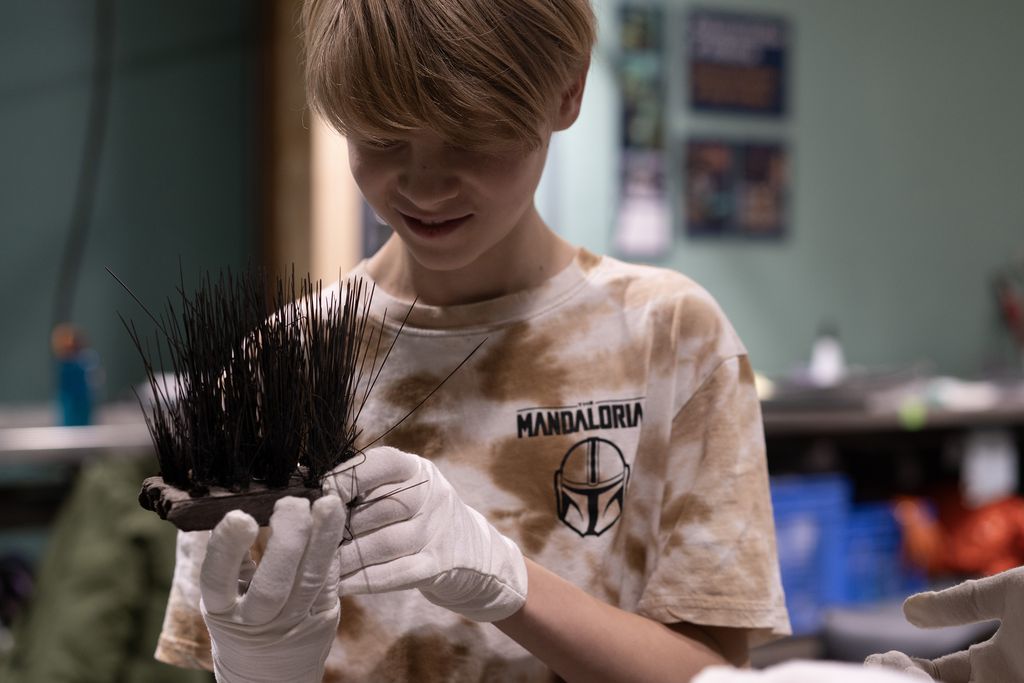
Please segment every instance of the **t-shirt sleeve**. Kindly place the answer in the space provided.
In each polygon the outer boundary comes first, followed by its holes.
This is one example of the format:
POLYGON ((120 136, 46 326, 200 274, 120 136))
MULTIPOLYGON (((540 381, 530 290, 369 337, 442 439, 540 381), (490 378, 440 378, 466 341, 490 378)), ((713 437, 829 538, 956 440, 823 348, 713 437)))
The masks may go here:
POLYGON ((659 546, 657 562, 638 603, 638 612, 661 623, 685 622, 750 629, 750 646, 790 633, 779 571, 761 414, 750 363, 744 354, 725 358, 703 381, 673 419, 669 447, 669 465, 657 542, 659 546))
POLYGON ((156 660, 178 667, 213 670, 210 637, 200 610, 199 574, 205 553, 210 532, 178 532, 175 566, 171 590, 169 595, 162 628, 155 654, 156 660))

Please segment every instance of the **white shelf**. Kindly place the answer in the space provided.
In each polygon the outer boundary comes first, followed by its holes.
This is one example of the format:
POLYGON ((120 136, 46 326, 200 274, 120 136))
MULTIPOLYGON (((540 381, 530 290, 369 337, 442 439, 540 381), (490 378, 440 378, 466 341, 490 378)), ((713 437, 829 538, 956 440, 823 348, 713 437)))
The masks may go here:
POLYGON ((127 455, 151 454, 154 448, 138 404, 113 404, 97 410, 98 424, 72 427, 52 425, 52 413, 44 407, 23 407, 4 410, 0 420, 0 465, 29 463, 33 464, 72 463, 98 455, 127 455))

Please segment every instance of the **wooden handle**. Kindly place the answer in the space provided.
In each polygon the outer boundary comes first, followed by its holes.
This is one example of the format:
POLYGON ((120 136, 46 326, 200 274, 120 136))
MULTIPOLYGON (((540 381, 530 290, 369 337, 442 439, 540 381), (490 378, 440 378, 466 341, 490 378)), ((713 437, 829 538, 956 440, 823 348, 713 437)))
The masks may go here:
POLYGON ((218 487, 211 487, 206 495, 193 496, 187 492, 165 483, 159 475, 144 480, 139 496, 141 507, 155 512, 163 519, 170 521, 179 529, 185 531, 208 530, 213 528, 229 510, 239 509, 253 516, 260 526, 267 526, 276 501, 285 496, 297 496, 313 501, 322 495, 321 488, 309 488, 304 484, 300 475, 296 472, 286 488, 270 488, 258 483, 252 483, 247 491, 234 492, 218 487))

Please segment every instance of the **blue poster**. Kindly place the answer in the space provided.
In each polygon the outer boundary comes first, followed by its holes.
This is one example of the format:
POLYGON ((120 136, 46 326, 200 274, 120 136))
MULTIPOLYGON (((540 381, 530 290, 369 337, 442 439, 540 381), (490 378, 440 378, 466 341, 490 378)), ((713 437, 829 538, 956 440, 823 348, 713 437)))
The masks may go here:
POLYGON ((688 16, 689 93, 690 105, 696 111, 745 113, 781 117, 786 111, 786 66, 788 31, 787 22, 779 16, 704 10, 695 10, 688 16))

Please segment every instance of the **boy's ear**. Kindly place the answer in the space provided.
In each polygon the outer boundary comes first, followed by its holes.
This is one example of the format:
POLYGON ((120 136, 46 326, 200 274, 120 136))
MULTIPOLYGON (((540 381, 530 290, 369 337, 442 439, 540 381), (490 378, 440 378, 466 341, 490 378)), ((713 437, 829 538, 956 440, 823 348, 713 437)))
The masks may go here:
POLYGON ((590 63, 588 58, 586 65, 585 63, 578 77, 574 79, 562 94, 557 113, 553 130, 558 131, 568 129, 575 121, 579 115, 588 72, 590 63))

